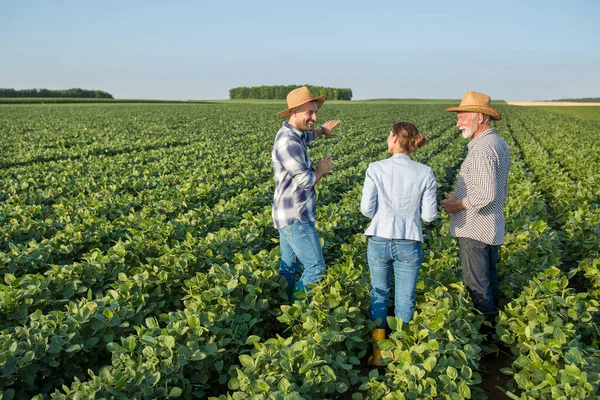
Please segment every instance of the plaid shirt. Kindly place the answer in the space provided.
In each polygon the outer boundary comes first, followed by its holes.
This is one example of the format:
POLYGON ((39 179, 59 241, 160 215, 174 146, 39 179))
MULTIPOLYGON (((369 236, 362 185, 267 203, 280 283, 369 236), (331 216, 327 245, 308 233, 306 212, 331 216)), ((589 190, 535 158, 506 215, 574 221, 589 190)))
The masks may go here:
POLYGON ((316 176, 310 161, 306 146, 315 139, 315 130, 303 132, 284 122, 275 139, 272 154, 272 164, 274 173, 275 187, 272 215, 275 228, 280 229, 297 220, 312 222, 316 220, 316 199, 315 188, 316 176))
POLYGON ((456 198, 464 200, 465 209, 451 215, 450 226, 450 232, 453 236, 470 238, 494 246, 502 244, 505 232, 504 211, 504 204, 507 196, 508 176, 511 161, 509 149, 505 142, 492 128, 480 134, 468 143, 468 153, 462 165, 454 194, 456 198))

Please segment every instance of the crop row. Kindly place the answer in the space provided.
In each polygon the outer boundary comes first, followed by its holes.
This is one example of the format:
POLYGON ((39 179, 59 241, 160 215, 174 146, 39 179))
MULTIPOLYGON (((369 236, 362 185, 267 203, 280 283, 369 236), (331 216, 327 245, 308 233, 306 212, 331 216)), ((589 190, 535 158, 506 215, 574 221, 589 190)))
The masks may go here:
MULTIPOLYGON (((600 391, 599 354, 597 346, 598 333, 594 327, 600 320, 598 309, 599 291, 593 287, 580 291, 569 287, 569 279, 580 270, 569 267, 577 255, 589 255, 585 251, 569 256, 570 250, 574 248, 571 237, 564 230, 574 224, 570 218, 561 217, 561 213, 571 213, 556 198, 572 193, 572 184, 553 161, 530 139, 530 131, 523 129, 519 130, 519 120, 512 119, 507 124, 506 137, 514 157, 526 160, 525 164, 511 167, 511 173, 521 170, 523 177, 520 181, 532 187, 532 196, 528 200, 538 211, 529 215, 542 217, 531 224, 541 240, 528 248, 527 260, 515 263, 521 276, 530 277, 520 291, 514 291, 512 300, 503 308, 496 330, 497 335, 504 345, 509 347, 514 358, 511 365, 502 370, 513 377, 506 389, 511 397, 517 399, 552 398, 592 398, 600 391), (547 179, 540 179, 547 169, 555 167, 554 185, 549 185, 547 179), (530 257, 532 251, 539 254, 538 259, 530 257), (557 216, 548 215, 548 211, 559 212, 557 216), (550 227, 545 219, 549 220, 555 227, 550 227)), ((520 252, 509 237, 504 247, 509 259, 520 252)), ((520 282, 518 275, 513 275, 510 282, 520 282)), ((527 191, 523 191, 523 199, 527 199, 527 191)), ((590 229, 580 225, 577 229, 590 229)), ((590 270, 581 267, 582 272, 590 270)))
MULTIPOLYGON (((248 225, 241 221, 242 228, 233 232, 240 241, 231 243, 223 236, 223 230, 207 236, 209 243, 203 244, 198 242, 194 236, 196 225, 179 217, 179 225, 186 228, 176 237, 188 251, 182 254, 174 243, 164 243, 163 237, 169 237, 176 229, 161 216, 162 212, 155 213, 147 209, 143 213, 130 213, 124 221, 124 225, 128 223, 126 238, 118 241, 109 248, 108 255, 99 249, 93 249, 86 256, 86 265, 82 267, 75 262, 72 269, 67 265, 59 265, 55 270, 57 274, 62 274, 59 281, 47 281, 50 285, 39 284, 44 277, 40 275, 17 278, 7 274, 5 281, 12 288, 22 289, 21 293, 31 300, 42 302, 48 301, 56 304, 56 312, 75 294, 98 303, 100 311, 97 315, 104 315, 104 304, 109 303, 101 296, 105 290, 119 289, 129 295, 120 299, 124 304, 117 302, 119 307, 128 305, 132 298, 137 300, 134 308, 136 312, 127 314, 123 323, 119 317, 120 326, 117 334, 123 334, 132 329, 128 325, 158 311, 164 311, 177 306, 180 296, 173 296, 172 291, 177 289, 185 271, 195 271, 205 262, 209 264, 219 262, 219 256, 231 259, 233 253, 238 248, 249 247, 249 237, 255 237, 259 242, 255 244, 257 249, 267 245, 272 234, 245 232, 248 225), (93 281, 107 274, 112 277, 95 291, 81 282, 81 278, 93 281), (47 288, 53 284, 60 286, 61 281, 67 286, 62 293, 48 293, 47 288), (199 249, 193 255, 204 254, 203 260, 189 256, 189 248, 199 249), (138 249, 147 249, 150 243, 155 254, 140 253, 138 249), (139 220, 140 228, 131 225, 139 220), (166 265, 174 265, 170 273, 166 265), (137 265, 141 267, 132 269, 130 265, 137 265), (143 289, 138 287, 143 280, 143 289), (85 276, 78 275, 82 270, 85 276), (107 269, 108 264, 114 267, 107 269), (187 262, 181 261, 182 256, 187 262), (214 244, 214 250, 209 247, 214 244)), ((21 353, 27 355, 17 363, 14 353, 10 365, 17 365, 25 376, 34 376, 28 368, 30 354, 25 347, 21 353)), ((15 307, 15 298, 8 289, 4 298, 8 306, 15 307)), ((262 229, 271 226, 267 211, 260 214, 263 219, 260 225, 262 229)), ((27 309, 9 310, 18 319, 27 314, 27 309)), ((77 356, 78 347, 68 341, 69 345, 62 347, 77 356)), ((65 358, 64 352, 59 351, 57 355, 48 357, 52 359, 65 358)), ((94 333, 103 338, 111 338, 101 330, 94 333)), ((14 343, 21 343, 8 341, 8 347, 13 347, 14 343)), ((46 356, 37 354, 38 359, 46 356)), ((248 201, 253 196, 246 196, 248 201)), ((46 335, 51 338, 57 335, 46 335)), ((111 307, 115 308, 114 301, 111 307)), ((75 233, 67 230, 69 234, 75 233)))
MULTIPOLYGON (((278 110, 273 106, 242 106, 235 110, 222 106, 153 106, 146 108, 72 108, 62 116, 74 117, 71 122, 43 113, 26 123, 23 115, 3 122, 17 138, 16 156, 8 159, 0 192, 11 226, 3 230, 2 313, 7 316, 0 327, 0 357, 4 395, 116 398, 219 396, 223 398, 336 398, 400 398, 411 393, 419 398, 481 398, 479 360, 482 356, 481 315, 475 311, 461 281, 456 247, 449 235, 446 215, 425 229, 425 258, 418 283, 416 313, 410 325, 391 318, 390 325, 398 329, 381 345, 390 365, 384 372, 364 368, 373 323, 368 319, 369 285, 364 230, 368 221, 359 213, 360 193, 367 163, 385 157, 385 139, 398 114, 428 131, 431 141, 413 156, 432 167, 438 180, 438 195, 451 190, 467 144, 455 133, 453 116, 431 106, 324 106, 319 119, 344 119, 337 138, 319 138, 309 150, 314 161, 331 153, 337 168, 318 187, 318 226, 329 271, 306 301, 280 307, 284 284, 277 274, 279 256, 270 217, 271 189, 270 146, 280 121, 273 117, 263 127, 238 120, 240 110, 250 116, 278 110), (50 133, 45 144, 57 144, 45 150, 43 144, 24 155, 24 147, 44 128, 50 133), (72 123, 98 132, 98 143, 79 143, 86 135, 74 134, 72 123), (129 141, 120 134, 133 134, 142 124, 151 140, 129 141), (154 140, 181 141, 182 146, 143 149, 154 140), (119 150, 107 157, 96 152, 102 146, 119 150), (205 163, 194 154, 210 155, 205 163), (34 180, 23 187, 23 176, 34 180), (130 127, 119 132, 119 124, 130 127)), ((530 138, 524 117, 507 109, 498 128, 513 152, 507 204, 507 238, 501 249, 502 311, 496 334, 511 350, 514 360, 504 371, 513 377, 507 389, 513 397, 593 394, 597 388, 597 342, 598 260, 592 260, 598 249, 593 198, 569 187, 593 188, 555 158, 558 154, 530 138), (568 288, 576 279, 586 290, 568 288)))
MULTIPOLYGON (((341 239, 335 244, 347 250, 353 249, 355 256, 359 258, 363 257, 361 252, 357 252, 356 246, 346 247, 340 245, 349 239, 346 239, 351 235, 359 213, 357 205, 357 199, 359 199, 360 189, 361 185, 356 185, 356 189, 351 196, 347 196, 342 201, 335 205, 324 206, 319 212, 320 216, 326 213, 327 217, 322 219, 326 221, 321 224, 327 224, 324 230, 327 232, 332 232, 341 231, 342 235, 326 238, 326 242, 334 240, 338 237, 341 239), (329 214, 329 208, 337 210, 334 214, 329 214)), ((323 344, 323 348, 330 352, 334 350, 333 343, 338 343, 353 332, 357 333, 355 338, 362 342, 361 335, 364 335, 364 331, 362 331, 354 318, 359 318, 364 320, 366 314, 363 312, 355 313, 354 317, 347 316, 347 313, 341 313, 342 309, 338 311, 345 323, 351 325, 343 327, 344 333, 340 334, 332 332, 327 335, 330 338, 327 345, 323 344), (354 325, 354 329, 349 327, 354 325)), ((310 386, 305 383, 305 393, 324 391, 322 393, 330 393, 336 390, 341 390, 354 382, 358 371, 350 372, 355 378, 348 379, 346 384, 336 384, 336 381, 347 381, 338 376, 334 381, 328 372, 331 367, 324 369, 322 374, 319 372, 315 378, 318 382, 314 386, 310 386), (329 374, 329 378, 325 379, 324 374, 329 374)), ((304 337, 307 333, 296 332, 296 328, 292 327, 294 334, 294 340, 280 338, 279 340, 284 346, 286 342, 294 348, 304 348, 311 345, 310 341, 303 345, 298 343, 296 336, 304 337)), ((299 312, 299 305, 289 308, 283 307, 284 312, 280 319, 283 322, 287 322, 290 313, 297 314, 298 317, 302 318, 307 314, 303 312, 299 312)), ((269 384, 261 378, 257 378, 255 382, 244 387, 250 389, 259 391, 269 384)), ((323 330, 327 328, 321 325, 318 317, 314 320, 314 324, 309 323, 301 325, 306 325, 311 334, 316 334, 315 329, 323 330)), ((353 271, 352 277, 362 277, 358 282, 357 290, 363 291, 363 298, 365 288, 368 286, 363 283, 364 275, 360 271, 353 271)), ((358 356, 350 356, 344 361, 339 359, 342 355, 336 352, 337 362, 343 364, 350 365, 356 362, 358 356)), ((313 358, 309 365, 314 366, 315 357, 319 358, 319 352, 315 350, 316 352, 309 351, 297 353, 313 358)), ((308 366, 306 358, 302 358, 295 361, 290 360, 290 368, 293 369, 293 365, 303 365, 305 369, 308 366)), ((328 303, 328 307, 340 308, 340 302, 332 298, 328 303)), ((236 388, 236 378, 229 379, 229 387, 236 388)), ((261 345, 257 338, 252 340, 253 345, 260 347, 261 345)), ((360 352, 364 352, 365 344, 359 346, 361 349, 357 355, 360 356, 360 352)), ((322 317, 330 313, 324 311, 317 313, 322 317)), ((250 363, 249 359, 242 357, 242 363, 250 363)), ((364 239, 359 233, 356 240, 362 240, 364 245, 364 239)), ((268 381, 270 382, 274 376, 273 371, 268 371, 271 377, 268 381)), ((335 293, 339 284, 338 282, 331 290, 335 293)), ((318 299, 319 295, 315 293, 315 301, 319 304, 318 299)), ((339 279, 328 280, 329 284, 334 281, 339 282, 339 279)), ((324 283, 323 286, 326 290, 330 289, 328 285, 324 283)), ((267 372, 258 367, 256 372, 267 372)), ((334 370, 338 371, 338 366, 336 363, 334 370)), ((281 385, 285 387, 285 381, 281 381, 281 385)), ((334 265, 330 270, 337 271, 334 265)), ((189 385, 186 385, 186 391, 190 390, 189 385)), ((342 281, 349 282, 347 278, 342 279, 342 281)))

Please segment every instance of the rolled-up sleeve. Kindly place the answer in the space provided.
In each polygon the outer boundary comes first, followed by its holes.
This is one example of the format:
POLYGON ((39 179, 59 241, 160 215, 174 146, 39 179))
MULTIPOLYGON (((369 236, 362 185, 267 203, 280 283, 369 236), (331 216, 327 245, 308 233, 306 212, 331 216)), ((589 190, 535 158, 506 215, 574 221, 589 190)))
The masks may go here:
POLYGON ((436 218, 437 214, 437 202, 436 197, 437 185, 435 177, 431 169, 426 181, 425 188, 422 199, 421 210, 421 219, 427 222, 431 222, 436 218))
POLYGON ((467 197, 463 198, 463 203, 466 208, 480 210, 493 202, 496 196, 496 189, 497 185, 496 178, 496 166, 490 157, 483 152, 479 151, 473 153, 472 164, 471 163, 472 188, 468 192, 467 197))
POLYGON ((366 173, 365 180, 362 192, 361 206, 361 210, 362 214, 369 218, 373 218, 377 210, 377 203, 378 197, 377 188, 374 181, 371 176, 371 166, 368 166, 366 173))
POLYGON ((304 159, 305 150, 299 143, 291 142, 287 142, 286 145, 282 146, 277 150, 276 155, 277 159, 282 163, 283 167, 288 173, 297 187, 303 190, 306 190, 314 187, 316 179, 316 174, 310 166, 304 159))

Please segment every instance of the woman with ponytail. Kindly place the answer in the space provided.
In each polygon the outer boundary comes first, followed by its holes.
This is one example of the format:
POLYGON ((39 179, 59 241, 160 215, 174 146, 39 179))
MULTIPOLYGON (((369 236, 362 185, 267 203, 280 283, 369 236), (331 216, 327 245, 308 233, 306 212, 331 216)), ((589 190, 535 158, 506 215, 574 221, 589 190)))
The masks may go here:
MULTIPOLYGON (((422 245, 423 239, 421 219, 431 223, 437 216, 436 181, 431 168, 410 159, 410 154, 425 143, 426 139, 423 133, 419 133, 416 127, 407 121, 394 124, 387 139, 388 151, 392 156, 384 160, 371 163, 368 167, 362 193, 361 212, 372 220, 365 234, 369 237, 367 256, 371 275, 370 319, 379 322, 379 327, 374 330, 373 337, 377 343, 384 339, 387 325, 387 305, 390 294, 391 271, 394 271, 395 315, 407 323, 411 321, 414 309, 416 283, 423 258, 422 245)), ((381 353, 376 345, 372 356, 369 361, 371 365, 382 365, 381 353)))

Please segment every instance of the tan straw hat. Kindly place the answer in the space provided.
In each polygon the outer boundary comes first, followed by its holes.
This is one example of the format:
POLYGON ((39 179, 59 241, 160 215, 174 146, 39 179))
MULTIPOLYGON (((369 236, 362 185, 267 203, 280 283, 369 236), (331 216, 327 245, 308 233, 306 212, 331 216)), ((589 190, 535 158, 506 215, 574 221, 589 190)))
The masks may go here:
POLYGON ((291 91, 287 96, 287 102, 288 108, 278 113, 279 116, 284 117, 289 117, 291 114, 291 109, 312 101, 316 101, 318 109, 326 101, 326 97, 322 96, 318 97, 313 97, 306 86, 303 86, 298 88, 291 91))
POLYGON ((485 114, 490 116, 494 120, 501 120, 501 116, 499 112, 490 106, 490 102, 491 100, 489 96, 481 93, 475 92, 466 92, 459 106, 447 108, 445 111, 450 112, 476 112, 485 114))

